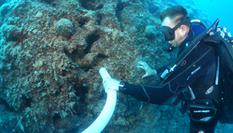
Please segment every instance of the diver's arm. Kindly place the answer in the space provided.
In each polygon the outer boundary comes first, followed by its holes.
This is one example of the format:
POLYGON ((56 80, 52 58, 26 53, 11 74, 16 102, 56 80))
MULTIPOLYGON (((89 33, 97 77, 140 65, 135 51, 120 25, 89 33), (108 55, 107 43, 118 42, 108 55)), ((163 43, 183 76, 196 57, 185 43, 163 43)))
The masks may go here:
MULTIPOLYGON (((116 91, 120 91, 124 93, 124 94, 128 94, 136 98, 136 99, 152 103, 157 104, 162 104, 168 100, 173 94, 170 90, 170 84, 168 84, 161 86, 152 86, 136 85, 130 84, 124 81, 117 80, 112 78, 109 76, 108 76, 102 80, 104 81, 102 82, 105 89, 105 92, 108 92, 109 89, 112 89, 116 91)), ((105 73, 107 73, 106 71, 105 73)))
POLYGON ((165 65, 159 68, 157 68, 157 74, 160 76, 165 70, 169 68, 170 65, 165 65))
POLYGON ((157 73, 160 74, 166 69, 167 69, 168 65, 164 66, 163 66, 157 69, 157 73))
POLYGON ((167 100, 173 96, 173 94, 170 90, 170 86, 169 84, 162 86, 152 86, 136 85, 130 84, 124 81, 121 81, 121 88, 120 86, 119 91, 125 94, 127 94, 132 96, 139 100, 146 101, 144 102, 149 102, 155 104, 162 104, 166 102, 167 100))

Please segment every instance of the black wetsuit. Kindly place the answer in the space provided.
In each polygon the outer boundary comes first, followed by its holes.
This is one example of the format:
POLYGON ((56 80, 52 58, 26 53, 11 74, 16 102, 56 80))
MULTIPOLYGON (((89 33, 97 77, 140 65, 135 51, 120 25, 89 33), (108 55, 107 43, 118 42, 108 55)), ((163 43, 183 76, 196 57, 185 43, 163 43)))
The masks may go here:
MULTIPOLYGON (((182 74, 182 70, 176 69, 174 72, 177 77, 170 80, 161 84, 156 86, 138 85, 131 84, 122 80, 123 87, 120 87, 120 91, 125 94, 129 94, 137 99, 155 104, 163 104, 171 98, 176 97, 180 99, 184 104, 190 116, 190 132, 194 133, 195 132, 203 131, 209 133, 214 132, 214 128, 217 122, 218 118, 218 113, 220 106, 221 100, 219 87, 216 85, 218 81, 218 69, 219 71, 218 62, 219 64, 218 57, 215 52, 214 48, 208 45, 209 42, 202 41, 199 50, 187 60, 192 62, 193 58, 201 57, 199 61, 191 65, 192 67, 188 70, 182 74), (208 119, 210 116, 210 120, 202 120, 204 119, 208 119)), ((183 43, 179 53, 180 56, 183 56, 182 53, 186 46, 187 48, 186 42, 183 43)), ((157 74, 161 75, 162 71, 157 74)), ((185 69, 181 67, 180 69, 185 69)), ((166 66, 162 68, 166 68, 166 66)))

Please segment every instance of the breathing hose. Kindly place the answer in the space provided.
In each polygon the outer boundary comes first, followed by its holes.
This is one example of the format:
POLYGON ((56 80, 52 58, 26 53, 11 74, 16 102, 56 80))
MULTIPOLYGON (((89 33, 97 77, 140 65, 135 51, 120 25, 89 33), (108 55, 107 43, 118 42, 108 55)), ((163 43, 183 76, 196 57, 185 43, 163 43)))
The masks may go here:
MULTIPOLYGON (((86 129, 81 133, 99 133, 103 130, 110 120, 112 116, 115 109, 117 97, 117 91, 113 89, 109 88, 107 92, 107 99, 103 109, 95 121, 86 129)), ((110 79, 111 77, 107 71, 106 68, 100 68, 99 72, 103 80, 104 81, 110 79)))

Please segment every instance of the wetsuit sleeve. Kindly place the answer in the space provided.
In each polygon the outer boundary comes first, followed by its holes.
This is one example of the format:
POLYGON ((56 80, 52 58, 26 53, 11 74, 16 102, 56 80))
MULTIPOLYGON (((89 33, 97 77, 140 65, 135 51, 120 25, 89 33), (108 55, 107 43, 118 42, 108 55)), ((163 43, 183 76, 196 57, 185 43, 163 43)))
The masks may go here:
POLYGON ((170 90, 170 84, 169 84, 162 86, 152 86, 136 85, 130 84, 126 82, 122 81, 123 87, 120 87, 119 91, 125 94, 131 95, 132 96, 139 100, 152 103, 155 104, 162 104, 167 101, 167 100, 173 96, 173 94, 170 90))
POLYGON ((168 65, 164 65, 166 66, 163 66, 159 68, 156 70, 159 75, 161 75, 164 70, 168 68, 168 65))

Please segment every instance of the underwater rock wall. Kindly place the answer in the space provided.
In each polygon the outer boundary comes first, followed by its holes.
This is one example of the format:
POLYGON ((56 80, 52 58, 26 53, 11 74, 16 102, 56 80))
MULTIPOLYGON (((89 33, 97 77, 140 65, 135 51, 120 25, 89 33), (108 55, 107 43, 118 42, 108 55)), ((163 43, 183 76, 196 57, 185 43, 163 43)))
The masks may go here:
MULTIPOLYGON (((169 6, 178 4, 173 0, 81 0, 9 0, 4 2, 0 3, 0 26, 1 31, 0 52, 0 128, 1 132, 22 132, 31 133, 48 132, 69 133, 80 132, 92 123, 100 112, 105 102, 106 97, 98 71, 100 67, 106 67, 110 73, 114 78, 128 81, 132 83, 139 83, 150 84, 158 82, 156 78, 141 79, 143 72, 135 67, 138 60, 143 60, 147 62, 156 69, 173 59, 173 54, 170 55, 164 52, 164 41, 159 28, 159 14, 161 10, 169 6)), ((184 132, 188 131, 188 121, 187 116, 180 113, 178 108, 167 106, 158 106, 140 102, 129 96, 118 94, 119 98, 114 116, 104 132, 184 132)), ((187 5, 189 11, 194 18, 199 17, 198 10, 187 5)))

